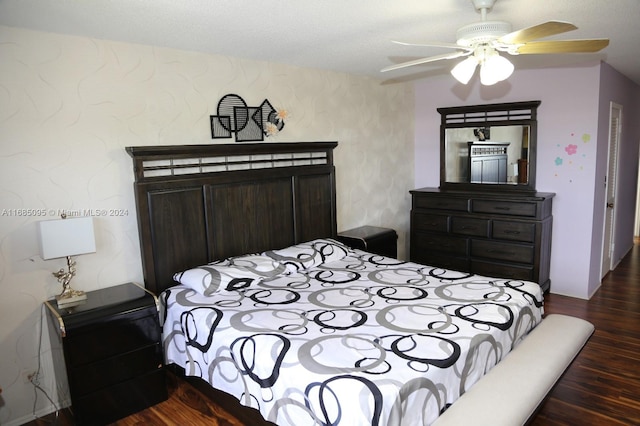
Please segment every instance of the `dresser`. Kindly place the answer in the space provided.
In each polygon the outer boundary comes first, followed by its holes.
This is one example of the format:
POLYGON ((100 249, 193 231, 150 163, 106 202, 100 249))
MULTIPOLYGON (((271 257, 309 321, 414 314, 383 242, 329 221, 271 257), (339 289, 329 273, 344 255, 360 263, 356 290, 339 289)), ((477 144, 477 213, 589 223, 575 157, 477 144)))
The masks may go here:
POLYGON ((158 310, 155 296, 137 284, 129 283, 89 292, 85 303, 69 308, 58 309, 55 299, 45 302, 47 312, 56 380, 60 383, 66 379, 68 383, 75 423, 79 425, 91 425, 106 424, 165 400, 168 396, 164 370, 158 310))
POLYGON ((436 188, 424 188, 411 191, 412 203, 410 233, 410 261, 492 277, 498 277, 537 282, 546 293, 550 288, 549 272, 550 268, 553 193, 495 193, 480 191, 449 191, 436 188))

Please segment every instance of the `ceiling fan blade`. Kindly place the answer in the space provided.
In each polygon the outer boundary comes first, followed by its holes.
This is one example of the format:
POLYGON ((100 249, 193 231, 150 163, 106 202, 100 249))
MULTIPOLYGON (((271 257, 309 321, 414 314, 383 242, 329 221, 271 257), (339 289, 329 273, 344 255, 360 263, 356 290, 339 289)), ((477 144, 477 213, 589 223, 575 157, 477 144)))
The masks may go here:
POLYGON ((457 49, 467 49, 463 46, 460 46, 454 43, 434 42, 428 42, 422 43, 410 42, 396 41, 392 40, 392 43, 398 44, 406 46, 430 47, 437 47, 457 49))
POLYGON ((436 61, 441 60, 452 59, 471 54, 469 53, 471 52, 461 51, 433 56, 410 61, 405 62, 383 68, 380 72, 385 72, 427 63, 436 61))
POLYGON ((567 53, 590 53, 597 52, 609 45, 609 39, 586 39, 584 40, 569 40, 547 41, 530 42, 518 47, 516 51, 519 54, 544 54, 567 53))
POLYGON ((569 22, 559 21, 549 21, 544 23, 512 32, 503 36, 498 39, 499 42, 509 44, 519 44, 546 37, 563 33, 577 29, 577 27, 569 22))

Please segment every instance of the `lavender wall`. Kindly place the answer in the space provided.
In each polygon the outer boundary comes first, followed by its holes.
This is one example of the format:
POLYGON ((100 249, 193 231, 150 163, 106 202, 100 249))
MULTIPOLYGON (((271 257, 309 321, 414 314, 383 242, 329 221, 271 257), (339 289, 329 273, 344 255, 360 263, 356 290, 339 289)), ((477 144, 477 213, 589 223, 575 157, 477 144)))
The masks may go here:
MULTIPOLYGON (((600 85, 602 68, 599 62, 579 67, 555 69, 517 70, 509 80, 495 86, 481 87, 476 77, 465 87, 448 76, 416 82, 416 138, 415 181, 416 187, 439 186, 439 116, 436 107, 534 100, 541 100, 538 117, 538 142, 537 191, 556 192, 553 209, 554 219, 551 267, 552 292, 588 299, 598 287, 602 242, 602 212, 593 206, 601 203, 602 194, 596 179, 600 179, 601 153, 607 149, 608 113, 608 100, 600 99, 610 91, 601 92, 600 85), (602 118, 602 103, 607 103, 606 118, 602 118)), ((635 179, 637 168, 637 137, 635 147, 629 146, 625 152, 635 158, 635 163, 621 168, 627 182, 635 179)), ((633 226, 626 230, 626 221, 619 227, 616 235, 623 235, 619 249, 622 256, 630 247, 626 242, 632 238, 633 226)), ((625 78, 610 68, 605 68, 609 80, 617 81, 625 78)), ((637 91, 639 86, 622 82, 628 92, 637 91)), ((629 216, 633 216, 634 207, 626 206, 629 216)), ((638 110, 637 106, 632 105, 624 111, 638 110)))
MULTIPOLYGON (((636 198, 637 192, 638 154, 640 139, 640 87, 634 83, 604 62, 601 68, 600 84, 599 123, 598 138, 608 142, 610 107, 611 101, 622 106, 622 130, 619 143, 618 178, 614 210, 615 220, 614 236, 615 244, 612 259, 615 265, 621 260, 633 245, 634 223, 637 202, 636 198)), ((602 246, 602 234, 606 196, 604 181, 608 166, 608 143, 598 145, 593 230, 593 247, 602 246)), ((599 259, 598 253, 594 250, 592 254, 592 274, 599 272, 599 268, 595 268, 599 259)), ((590 282, 589 294, 595 292, 598 283, 590 282)))

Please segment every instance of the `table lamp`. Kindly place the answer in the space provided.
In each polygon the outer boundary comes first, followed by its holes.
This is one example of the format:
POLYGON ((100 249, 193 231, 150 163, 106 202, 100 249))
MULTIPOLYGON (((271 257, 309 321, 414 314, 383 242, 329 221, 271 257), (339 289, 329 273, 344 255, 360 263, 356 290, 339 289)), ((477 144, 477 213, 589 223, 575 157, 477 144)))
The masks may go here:
POLYGON ((63 214, 62 219, 43 221, 38 222, 40 242, 41 257, 45 260, 66 257, 67 265, 67 270, 62 269, 52 273, 63 286, 62 292, 56 296, 57 304, 59 308, 75 306, 85 301, 87 297, 85 292, 72 289, 70 283, 76 272, 75 262, 71 256, 96 252, 93 222, 93 217, 85 217, 67 218, 63 214))

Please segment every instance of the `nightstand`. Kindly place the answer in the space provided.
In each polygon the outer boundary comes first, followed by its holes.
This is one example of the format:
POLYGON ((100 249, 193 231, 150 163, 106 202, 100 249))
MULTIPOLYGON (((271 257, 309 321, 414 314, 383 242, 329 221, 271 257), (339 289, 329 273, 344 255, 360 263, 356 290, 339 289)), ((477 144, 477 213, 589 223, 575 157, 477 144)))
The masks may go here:
POLYGON ((85 303, 71 308, 58 309, 55 298, 45 302, 47 312, 56 379, 67 379, 70 393, 73 413, 77 424, 107 424, 167 399, 168 395, 164 368, 157 300, 155 296, 137 284, 129 283, 89 292, 85 303))
POLYGON ((359 249, 384 256, 395 258, 397 257, 397 233, 393 229, 371 226, 363 226, 352 229, 338 233, 337 239, 352 248, 359 249))

